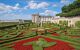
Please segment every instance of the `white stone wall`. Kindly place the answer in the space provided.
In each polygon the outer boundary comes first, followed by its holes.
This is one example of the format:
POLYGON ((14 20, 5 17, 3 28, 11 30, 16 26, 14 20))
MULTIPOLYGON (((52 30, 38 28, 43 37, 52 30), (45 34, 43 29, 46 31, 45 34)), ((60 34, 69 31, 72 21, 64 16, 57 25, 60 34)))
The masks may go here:
POLYGON ((52 20, 52 23, 56 23, 59 24, 59 21, 68 21, 68 26, 75 26, 75 23, 78 21, 80 21, 80 17, 76 17, 70 18, 60 17, 62 18, 56 18, 52 20))
POLYGON ((51 22, 52 18, 50 17, 51 18, 47 17, 41 17, 41 22, 45 23, 46 22, 51 22))
POLYGON ((36 15, 35 17, 34 15, 32 21, 36 23, 43 23, 48 22, 55 23, 59 24, 59 21, 68 21, 68 26, 75 26, 75 23, 78 21, 80 21, 80 16, 75 17, 71 18, 73 17, 68 17, 68 18, 56 16, 54 17, 39 17, 39 15, 36 15))

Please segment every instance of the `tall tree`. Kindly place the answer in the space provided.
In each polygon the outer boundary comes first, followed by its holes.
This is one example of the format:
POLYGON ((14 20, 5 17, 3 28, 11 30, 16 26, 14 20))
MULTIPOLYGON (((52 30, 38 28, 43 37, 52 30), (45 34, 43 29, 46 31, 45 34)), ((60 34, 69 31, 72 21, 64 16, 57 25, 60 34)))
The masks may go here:
POLYGON ((56 14, 56 15, 64 17, 67 17, 70 16, 68 17, 72 16, 76 16, 80 15, 80 0, 77 0, 72 3, 66 6, 63 6, 62 9, 62 13, 56 14))

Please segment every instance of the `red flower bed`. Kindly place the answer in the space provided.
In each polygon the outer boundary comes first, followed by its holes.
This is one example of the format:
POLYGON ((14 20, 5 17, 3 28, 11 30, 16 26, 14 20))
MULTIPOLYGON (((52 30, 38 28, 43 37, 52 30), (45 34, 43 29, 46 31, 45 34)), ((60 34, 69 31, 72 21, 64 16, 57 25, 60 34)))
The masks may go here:
POLYGON ((33 50, 32 45, 24 46, 23 45, 23 44, 28 42, 35 41, 39 38, 43 38, 47 41, 50 42, 54 42, 58 43, 54 46, 48 47, 49 48, 44 48, 44 50, 74 50, 74 48, 70 46, 69 47, 69 43, 58 40, 54 40, 49 38, 46 38, 39 36, 32 38, 25 40, 24 40, 17 42, 13 43, 16 45, 12 47, 16 50, 33 50))
POLYGON ((72 35, 69 37, 74 38, 80 38, 80 36, 72 36, 72 35))
POLYGON ((1 39, 0 42, 3 42, 1 39))
POLYGON ((61 36, 59 34, 55 33, 51 34, 54 36, 61 36))
POLYGON ((0 36, 0 38, 2 37, 4 36, 0 36))

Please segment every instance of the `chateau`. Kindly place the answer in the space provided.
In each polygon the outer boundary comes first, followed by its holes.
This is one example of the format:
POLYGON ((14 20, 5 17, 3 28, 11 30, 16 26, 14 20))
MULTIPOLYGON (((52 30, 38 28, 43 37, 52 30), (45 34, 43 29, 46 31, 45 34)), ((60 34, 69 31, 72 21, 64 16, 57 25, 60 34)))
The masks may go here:
POLYGON ((38 14, 33 14, 32 17, 32 22, 37 23, 47 23, 45 22, 55 23, 59 24, 59 21, 68 21, 68 26, 75 26, 75 23, 78 21, 80 21, 80 16, 74 17, 64 17, 54 16, 56 17, 52 16, 42 16, 38 14))

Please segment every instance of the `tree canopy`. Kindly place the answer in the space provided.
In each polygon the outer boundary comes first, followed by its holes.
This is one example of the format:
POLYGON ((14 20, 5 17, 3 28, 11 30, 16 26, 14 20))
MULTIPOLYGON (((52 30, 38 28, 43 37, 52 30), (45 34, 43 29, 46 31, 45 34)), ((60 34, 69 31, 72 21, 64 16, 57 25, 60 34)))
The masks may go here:
POLYGON ((78 16, 80 15, 80 1, 79 3, 80 0, 77 0, 72 3, 66 6, 63 6, 62 9, 62 13, 56 14, 58 16, 65 17, 78 16))

